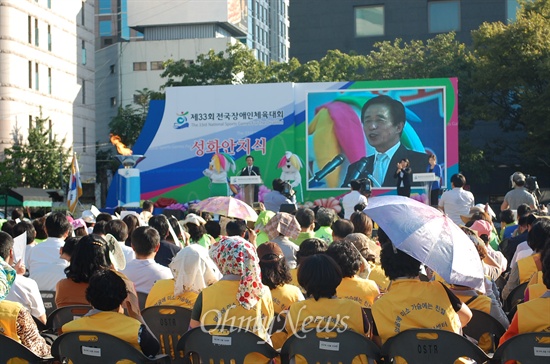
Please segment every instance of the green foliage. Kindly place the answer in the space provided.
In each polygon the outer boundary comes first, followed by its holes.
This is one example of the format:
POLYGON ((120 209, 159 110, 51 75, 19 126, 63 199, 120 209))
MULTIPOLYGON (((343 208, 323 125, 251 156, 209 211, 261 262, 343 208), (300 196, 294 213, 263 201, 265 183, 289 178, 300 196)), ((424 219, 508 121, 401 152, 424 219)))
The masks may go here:
POLYGON ((523 130, 527 132, 527 137, 522 145, 524 161, 528 165, 531 161, 538 164, 537 159, 547 147, 550 136, 550 68, 550 2, 541 0, 523 1, 515 22, 507 25, 500 23, 485 23, 472 33, 474 44, 474 67, 471 79, 473 92, 478 98, 478 102, 472 102, 473 113, 480 120, 497 120, 504 130, 523 130))
MULTIPOLYGON (((168 61, 162 76, 167 79, 163 87, 239 83, 288 82, 320 82, 458 77, 459 83, 459 126, 462 132, 460 140, 460 166, 481 181, 489 177, 487 173, 499 158, 508 158, 492 148, 499 143, 489 143, 479 151, 468 142, 468 132, 476 122, 497 121, 504 131, 525 131, 526 137, 517 157, 507 162, 525 164, 550 164, 545 152, 550 136, 550 66, 550 2, 546 0, 519 0, 521 7, 514 22, 509 24, 495 23, 485 23, 472 33, 473 45, 469 47, 457 41, 454 33, 440 34, 426 41, 412 41, 407 43, 399 39, 377 43, 374 50, 367 55, 345 54, 337 50, 330 50, 325 57, 302 64, 294 58, 287 63, 273 63, 266 66, 261 62, 254 59, 252 51, 240 44, 231 45, 225 52, 211 52, 199 56, 192 65, 185 61, 168 61)), ((509 150, 510 146, 501 145, 497 147, 509 150)))
POLYGON ((223 52, 216 53, 213 49, 206 54, 202 54, 197 57, 197 60, 191 63, 185 60, 171 60, 165 63, 165 71, 160 76, 168 79, 162 88, 176 86, 217 85, 239 83, 258 83, 262 81, 265 68, 263 63, 255 59, 254 55, 252 50, 248 49, 241 43, 231 45, 223 52))
POLYGON ((30 187, 54 189, 62 188, 63 183, 69 179, 70 173, 70 152, 62 146, 65 144, 65 139, 57 140, 56 135, 53 135, 50 127, 46 128, 49 118, 43 118, 41 113, 40 117, 36 117, 34 121, 35 125, 30 129, 26 143, 22 139, 19 135, 18 130, 14 131, 15 137, 15 144, 10 148, 5 149, 5 158, 0 164, 0 183, 4 188, 21 187, 30 187))
POLYGON ((129 146, 133 145, 139 136, 145 122, 148 112, 149 102, 156 94, 152 91, 146 88, 142 90, 136 90, 137 94, 135 100, 135 104, 127 105, 123 107, 119 107, 117 116, 113 118, 109 124, 110 133, 120 136, 123 143, 129 146))

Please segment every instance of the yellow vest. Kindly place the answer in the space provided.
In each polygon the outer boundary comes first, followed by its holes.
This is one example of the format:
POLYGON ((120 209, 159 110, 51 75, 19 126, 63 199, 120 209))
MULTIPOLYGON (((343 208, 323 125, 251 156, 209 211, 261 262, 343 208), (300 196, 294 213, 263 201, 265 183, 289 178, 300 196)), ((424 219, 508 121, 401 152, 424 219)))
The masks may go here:
POLYGON ((163 279, 155 282, 148 295, 145 306, 146 308, 148 307, 162 305, 170 305, 193 309, 198 293, 187 291, 177 296, 174 295, 174 289, 175 279, 163 279))
POLYGON ((275 315, 289 309, 291 305, 295 302, 300 301, 304 299, 303 295, 299 288, 290 284, 286 284, 277 287, 271 291, 273 304, 275 315))
POLYGON ((404 330, 415 328, 434 328, 459 333, 461 328, 461 324, 458 315, 454 310, 442 285, 438 282, 422 282, 416 279, 400 279, 393 282, 388 292, 378 299, 372 306, 372 312, 380 338, 384 342, 404 330))
POLYGON ((539 269, 536 264, 535 261, 536 258, 540 259, 540 253, 537 253, 530 256, 521 259, 517 261, 519 276, 519 280, 520 284, 529 281, 534 274, 539 271, 539 269))
MULTIPOLYGON (((282 286, 280 286, 272 290, 271 291, 275 315, 282 313, 290 308, 291 304, 295 302, 302 301, 304 298, 300 288, 297 287, 290 284, 285 284, 282 286)), ((287 334, 283 332, 276 332, 271 335, 272 344, 275 349, 280 349, 287 337, 287 334)))
POLYGON ((368 278, 369 279, 375 282, 378 286, 380 291, 383 292, 387 291, 388 288, 390 283, 390 279, 385 275, 385 273, 380 264, 375 264, 371 262, 369 262, 369 263, 371 270, 369 275, 368 278))
POLYGON ((16 324, 17 318, 23 306, 19 303, 5 300, 0 302, 0 333, 5 335, 11 338, 20 343, 21 343, 20 339, 17 333, 17 328, 16 324))
POLYGON ((454 290, 453 288, 452 292, 462 301, 460 302, 466 303, 469 308, 484 312, 490 315, 491 311, 491 301, 490 297, 483 295, 479 295, 471 301, 467 303, 466 302, 472 299, 474 296, 462 294, 460 290, 454 290))
POLYGON ((294 268, 296 269, 290 269, 290 273, 292 278, 292 281, 288 284, 290 284, 299 288, 304 295, 306 293, 304 289, 299 285, 297 276, 298 268, 294 268))
POLYGON ((240 281, 221 280, 206 288, 202 292, 202 309, 200 322, 205 325, 221 325, 239 327, 244 328, 254 333, 263 339, 269 341, 269 336, 267 331, 274 316, 273 304, 271 294, 268 288, 266 287, 263 295, 258 303, 252 309, 247 310, 238 303, 236 296, 240 281))
POLYGON ((139 329, 142 324, 137 320, 117 312, 103 311, 92 315, 83 317, 66 323, 62 328, 62 332, 68 332, 84 330, 95 331, 109 334, 119 338, 127 342, 141 352, 141 349, 138 340, 139 329))
POLYGON ((550 297, 546 297, 542 298, 537 298, 521 304, 517 306, 518 334, 533 332, 550 332, 550 297))
POLYGON ((528 290, 529 294, 528 292, 529 297, 529 301, 533 300, 534 299, 539 298, 548 291, 548 289, 545 285, 541 283, 539 283, 528 286, 526 290, 526 296, 528 290))
MULTIPOLYGON (((315 331, 320 330, 334 329, 343 330, 352 330, 359 333, 364 334, 363 315, 361 305, 354 301, 346 299, 334 298, 330 299, 326 298, 320 298, 317 302, 313 297, 293 304, 290 308, 285 325, 285 328, 289 336, 298 331, 302 331, 306 328, 316 328, 315 331)), ((353 359, 352 364, 368 363, 365 355, 361 355, 353 359)), ((295 360, 296 364, 305 364, 307 363, 302 356, 296 355, 295 360)))
MULTIPOLYGON (((464 292, 460 290, 452 289, 451 291, 464 303, 471 309, 479 310, 486 313, 490 315, 491 313, 491 301, 490 297, 483 295, 472 296, 470 295, 464 294, 464 292), (474 297, 475 297, 471 302, 470 300, 474 297)), ((484 333, 479 337, 474 337, 474 339, 478 341, 478 346, 484 350, 485 352, 489 352, 495 348, 498 343, 493 342, 492 336, 488 333, 484 333)))
POLYGON ((346 299, 334 298, 330 299, 326 298, 320 298, 317 302, 314 298, 310 298, 303 301, 297 302, 291 305, 285 325, 286 331, 290 334, 303 330, 305 328, 318 328, 321 330, 338 328, 352 330, 360 333, 364 333, 362 306, 354 301, 346 299))
POLYGON ((527 285, 528 287, 535 284, 543 284, 544 286, 543 279, 543 273, 542 271, 538 271, 537 273, 533 275, 529 281, 528 285, 527 285))
POLYGON ((375 282, 369 279, 365 279, 355 276, 353 277, 344 277, 337 288, 336 295, 339 298, 343 298, 350 299, 359 303, 363 307, 369 308, 379 294, 378 286, 375 282))

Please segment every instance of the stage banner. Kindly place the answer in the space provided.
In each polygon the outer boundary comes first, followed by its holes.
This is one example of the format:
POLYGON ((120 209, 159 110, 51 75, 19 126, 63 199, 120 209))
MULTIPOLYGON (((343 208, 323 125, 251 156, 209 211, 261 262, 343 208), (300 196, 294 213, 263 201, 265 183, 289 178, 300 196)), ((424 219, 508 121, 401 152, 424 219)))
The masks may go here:
MULTIPOLYGON (((147 157, 139 166, 141 173, 141 199, 169 198, 181 203, 219 195, 240 195, 240 187, 229 183, 230 176, 236 176, 246 165, 245 157, 251 154, 264 182, 259 191, 259 199, 271 189, 272 179, 279 178, 291 182, 300 204, 333 207, 339 204, 339 198, 349 191, 349 179, 367 177, 373 181, 373 195, 395 194, 395 158, 408 157, 414 174, 428 171, 428 155, 435 154, 442 171, 442 188, 448 188, 450 176, 458 171, 458 82, 456 78, 397 80, 321 83, 292 83, 178 87, 166 89, 166 101, 152 101, 144 128, 133 149, 135 154, 143 154, 147 157), (377 159, 381 152, 388 155, 384 169, 379 169, 377 159)), ((411 197, 426 201, 424 189, 420 183, 414 185, 411 197)), ((116 180, 110 186, 107 207, 116 206, 116 180)))

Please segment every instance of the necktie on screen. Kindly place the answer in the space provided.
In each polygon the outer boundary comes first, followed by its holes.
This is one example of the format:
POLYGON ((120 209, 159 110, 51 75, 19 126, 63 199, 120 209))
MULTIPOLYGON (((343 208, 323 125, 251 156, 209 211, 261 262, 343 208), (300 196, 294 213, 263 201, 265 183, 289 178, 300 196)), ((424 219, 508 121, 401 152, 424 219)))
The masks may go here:
POLYGON ((251 168, 249 165, 248 170, 248 175, 251 175, 251 168))
POLYGON ((373 176, 380 185, 382 185, 383 184, 388 165, 389 161, 389 157, 384 153, 380 153, 378 154, 377 154, 374 167, 373 176))

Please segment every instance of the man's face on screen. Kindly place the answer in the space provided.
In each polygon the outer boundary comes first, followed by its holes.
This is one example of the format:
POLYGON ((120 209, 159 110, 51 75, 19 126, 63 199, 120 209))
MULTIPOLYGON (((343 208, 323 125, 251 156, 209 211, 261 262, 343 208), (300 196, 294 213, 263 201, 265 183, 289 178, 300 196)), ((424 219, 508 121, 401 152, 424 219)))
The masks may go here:
POLYGON ((392 117, 389 109, 387 106, 380 104, 375 104, 368 107, 363 116, 363 126, 364 132, 369 144, 379 152, 385 152, 392 147, 399 141, 403 125, 403 124, 394 125, 392 117))

